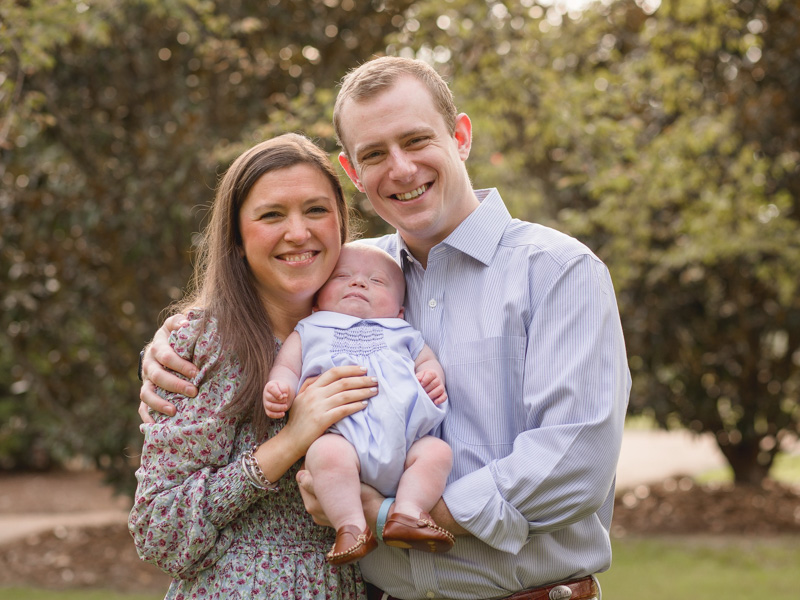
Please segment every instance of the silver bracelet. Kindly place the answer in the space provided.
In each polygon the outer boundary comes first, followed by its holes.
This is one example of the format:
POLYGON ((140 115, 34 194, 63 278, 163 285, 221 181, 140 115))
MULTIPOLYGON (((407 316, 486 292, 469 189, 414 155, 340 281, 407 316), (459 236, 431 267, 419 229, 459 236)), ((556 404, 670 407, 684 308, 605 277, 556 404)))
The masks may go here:
POLYGON ((259 465, 258 461, 254 455, 252 450, 246 450, 241 457, 241 464, 242 470, 249 483, 258 489, 265 491, 278 491, 278 483, 272 483, 267 479, 259 465))

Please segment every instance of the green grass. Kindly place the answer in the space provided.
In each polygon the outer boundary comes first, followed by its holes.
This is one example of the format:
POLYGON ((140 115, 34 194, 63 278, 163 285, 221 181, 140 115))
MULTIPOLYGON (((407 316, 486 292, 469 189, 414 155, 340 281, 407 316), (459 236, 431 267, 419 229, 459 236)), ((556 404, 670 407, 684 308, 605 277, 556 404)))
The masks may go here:
MULTIPOLYGON (((800 539, 793 537, 763 538, 691 536, 685 537, 632 538, 613 540, 613 568, 599 576, 604 597, 608 600, 673 600, 677 598, 723 598, 727 600, 751 600, 755 598, 794 598, 800 588, 800 539)), ((20 588, 0 588, 0 595, 5 600, 160 600, 164 595, 124 594, 103 591, 49 591, 20 588)))
POLYGON ((713 538, 695 537, 661 538, 613 540, 613 568, 599 576, 604 598, 611 600, 673 600, 677 598, 723 598, 727 600, 751 600, 755 598, 795 598, 800 585, 800 540, 796 538, 713 538))
MULTIPOLYGON (((800 537, 777 538, 685 537, 662 537, 613 539, 613 568, 599 576, 604 596, 607 600, 673 600, 677 598, 723 598, 727 600, 751 600, 755 598, 794 598, 800 585, 800 537)), ((128 594, 99 590, 52 591, 27 588, 0 588, 2 600, 161 600, 164 594, 128 594)), ((770 474, 773 478, 784 483, 800 483, 800 455, 779 454, 770 474)), ((700 483, 732 481, 732 471, 728 468, 711 471, 695 478, 700 483)), ((627 424, 635 428, 647 429, 652 426, 645 417, 627 424)))

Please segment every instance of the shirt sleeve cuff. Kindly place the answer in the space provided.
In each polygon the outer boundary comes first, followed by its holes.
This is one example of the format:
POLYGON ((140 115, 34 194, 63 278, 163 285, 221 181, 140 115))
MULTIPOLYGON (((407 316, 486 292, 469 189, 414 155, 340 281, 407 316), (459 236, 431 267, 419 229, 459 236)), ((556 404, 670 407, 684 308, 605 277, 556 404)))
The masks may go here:
POLYGON ((484 467, 449 484, 443 495, 443 499, 454 519, 458 523, 477 538, 496 550, 514 554, 518 553, 529 538, 529 525, 524 516, 502 497, 491 474, 489 467, 484 467))
POLYGON ((217 529, 222 529, 238 516, 258 498, 261 492, 248 482, 242 470, 239 459, 216 471, 208 490, 209 502, 209 519, 217 529))

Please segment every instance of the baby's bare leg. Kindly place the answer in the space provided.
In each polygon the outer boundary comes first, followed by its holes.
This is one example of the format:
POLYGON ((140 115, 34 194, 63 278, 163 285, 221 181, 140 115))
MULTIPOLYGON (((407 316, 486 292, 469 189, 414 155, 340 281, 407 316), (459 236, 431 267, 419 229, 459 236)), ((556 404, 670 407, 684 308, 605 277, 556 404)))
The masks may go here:
POLYGON ((421 512, 429 512, 441 497, 445 489, 446 481, 452 467, 452 452, 448 444, 439 439, 432 436, 426 436, 412 444, 407 455, 404 472, 400 480, 396 496, 396 502, 392 511, 418 518, 421 512))
POLYGON ((355 525, 362 531, 367 528, 361 501, 360 466, 355 449, 343 436, 328 433, 322 436, 311 445, 307 453, 305 465, 313 477, 315 493, 323 510, 333 526, 338 530, 345 525, 355 525))

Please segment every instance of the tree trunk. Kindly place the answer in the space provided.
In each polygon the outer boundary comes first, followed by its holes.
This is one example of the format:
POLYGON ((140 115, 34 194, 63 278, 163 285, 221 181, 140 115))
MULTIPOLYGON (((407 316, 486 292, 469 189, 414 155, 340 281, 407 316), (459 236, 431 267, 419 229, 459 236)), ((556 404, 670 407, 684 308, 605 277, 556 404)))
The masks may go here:
POLYGON ((764 464, 758 460, 761 452, 758 439, 739 442, 738 444, 719 444, 720 449, 730 465, 734 474, 734 483, 738 485, 761 486, 768 477, 774 458, 772 454, 769 455, 769 460, 764 464))

